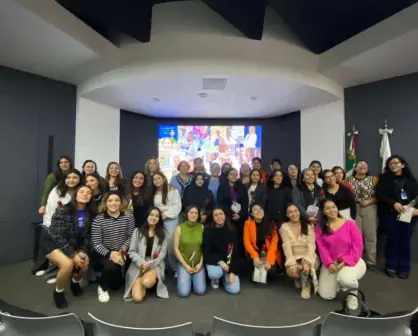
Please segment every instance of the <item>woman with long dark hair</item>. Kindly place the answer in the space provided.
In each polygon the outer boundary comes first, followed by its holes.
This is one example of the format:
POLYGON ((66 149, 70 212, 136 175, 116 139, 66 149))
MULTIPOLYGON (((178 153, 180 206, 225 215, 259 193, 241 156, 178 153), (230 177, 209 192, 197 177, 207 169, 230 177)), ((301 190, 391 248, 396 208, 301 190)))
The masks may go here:
POLYGON ((222 208, 216 207, 213 211, 209 220, 209 224, 205 228, 203 236, 203 254, 209 278, 213 289, 219 288, 220 279, 222 279, 223 285, 226 291, 230 294, 235 294, 239 293, 240 289, 239 270, 240 272, 240 258, 237 247, 237 239, 236 230, 230 224, 222 208))
POLYGON ((307 218, 302 217, 297 205, 291 204, 286 208, 286 222, 283 223, 279 231, 281 239, 286 262, 285 263, 286 272, 294 281, 296 288, 302 288, 301 295, 302 299, 309 299, 311 296, 311 283, 317 286, 316 269, 319 266, 317 261, 314 229, 309 223, 307 218))
MULTIPOLYGON (((97 170, 97 166, 96 162, 90 159, 86 160, 85 160, 82 166, 81 172, 82 174, 83 181, 85 181, 87 175, 95 173, 100 176, 97 170)), ((101 178, 100 178, 101 180, 103 179, 101 178)))
POLYGON ((293 202, 298 208, 300 212, 301 216, 308 220, 312 223, 315 223, 320 215, 319 210, 319 205, 320 201, 324 198, 324 192, 320 186, 316 182, 316 177, 315 173, 312 169, 308 168, 302 171, 302 176, 300 184, 292 190, 292 198, 293 202))
POLYGON ((282 170, 274 170, 270 176, 267 182, 267 193, 266 200, 265 211, 269 219, 273 220, 279 227, 284 219, 285 210, 287 206, 292 203, 292 187, 289 179, 284 176, 282 170))
POLYGON ((297 187, 300 183, 301 174, 300 169, 296 164, 290 164, 288 167, 288 176, 293 187, 297 187))
POLYGON ((60 309, 66 309, 68 306, 64 293, 64 289, 71 279, 71 290, 74 296, 80 296, 82 293, 79 283, 88 269, 89 264, 90 246, 90 230, 92 217, 94 214, 94 207, 91 201, 92 197, 92 190, 86 186, 80 186, 75 192, 69 204, 58 207, 52 217, 51 224, 48 231, 43 236, 40 243, 40 250, 50 262, 58 266, 59 270, 56 279, 56 286, 53 296, 56 307, 60 309))
POLYGON ((122 170, 120 166, 117 162, 110 162, 106 169, 106 173, 104 185, 105 185, 105 192, 115 192, 120 193, 121 197, 125 197, 128 192, 127 182, 124 180, 122 170))
MULTIPOLYGON (((333 200, 326 199, 320 203, 320 210, 322 213, 322 219, 316 227, 315 232, 316 242, 322 264, 319 280, 319 286, 318 293, 323 299, 330 300, 334 299, 340 289, 344 291, 350 290, 356 292, 359 285, 358 281, 363 277, 366 272, 366 264, 361 258, 363 251, 363 237, 355 222, 350 219, 343 219, 339 214, 339 209, 333 200)), ((347 301, 347 308, 354 311, 358 308, 358 299, 350 295, 347 301)))
POLYGON ((322 185, 326 198, 331 199, 335 202, 341 216, 346 219, 355 219, 357 214, 356 204, 353 193, 349 189, 343 185, 337 183, 334 173, 330 170, 324 170, 322 174, 323 174, 323 185, 322 185))
POLYGON ((202 173, 196 173, 193 178, 192 183, 184 191, 182 202, 183 210, 193 204, 198 206, 201 212, 200 215, 201 221, 203 224, 206 222, 208 214, 210 214, 215 205, 215 203, 212 192, 208 189, 208 185, 205 179, 205 175, 202 173))
POLYGON ((203 295, 206 290, 205 270, 203 266, 204 261, 202 252, 203 234, 204 228, 199 219, 200 210, 195 206, 192 205, 185 209, 186 221, 178 226, 176 227, 174 235, 174 251, 178 261, 177 276, 177 289, 179 297, 188 297, 193 287, 193 292, 197 295, 203 295))
POLYGON ((227 178, 228 172, 232 169, 232 165, 228 162, 225 162, 221 167, 221 173, 219 177, 219 180, 220 184, 227 183, 227 178))
POLYGON ((118 290, 123 284, 123 276, 122 267, 126 261, 126 254, 129 248, 133 232, 135 228, 135 223, 132 213, 126 212, 121 195, 117 192, 110 192, 104 197, 101 212, 93 221, 91 233, 92 239, 91 239, 94 252, 99 255, 99 263, 102 269, 102 275, 99 280, 99 284, 97 292, 99 301, 103 303, 108 302, 110 298, 108 291, 109 289, 118 290))
POLYGON ((250 209, 251 217, 245 222, 243 240, 246 254, 251 258, 254 267, 264 267, 266 271, 270 270, 275 264, 281 265, 282 258, 278 249, 279 239, 277 228, 272 220, 271 220, 266 216, 263 208, 257 204, 253 204, 250 209))
POLYGON ((375 188, 378 182, 378 178, 369 174, 367 162, 363 160, 360 160, 356 162, 353 173, 348 179, 348 181, 352 188, 357 208, 357 216, 355 219, 356 223, 363 235, 365 247, 365 260, 369 269, 374 269, 376 265, 376 261, 377 253, 376 249, 377 241, 377 209, 375 193, 375 188))
POLYGON ((149 199, 147 181, 145 177, 145 173, 141 171, 137 171, 132 174, 130 181, 130 192, 131 190, 130 199, 130 204, 129 208, 133 211, 135 222, 135 226, 138 228, 145 224, 147 219, 150 205, 152 203, 149 199))
POLYGON ((322 170, 323 170, 321 162, 317 160, 313 160, 309 165, 309 168, 313 170, 316 176, 316 183, 321 187, 322 187, 323 181, 323 177, 322 170))
POLYGON ((238 172, 235 168, 231 168, 226 175, 226 182, 220 185, 218 191, 217 204, 224 209, 228 219, 234 226, 237 231, 238 236, 239 246, 237 246, 239 254, 243 257, 244 251, 242 241, 244 224, 248 217, 248 194, 246 189, 238 178, 238 172))
POLYGON ((252 204, 256 203, 260 205, 265 206, 267 194, 266 187, 262 182, 262 174, 261 170, 257 169, 252 169, 250 172, 250 181, 247 187, 248 192, 249 204, 250 208, 252 204))
POLYGON ((86 175, 85 176, 85 185, 89 186, 92 189, 93 193, 93 198, 92 200, 95 205, 96 209, 96 212, 98 212, 99 208, 104 196, 104 186, 102 182, 102 178, 100 176, 97 172, 93 172, 86 175))
POLYGON ((71 158, 66 155, 62 155, 57 162, 57 169, 49 174, 48 175, 45 180, 41 200, 41 206, 38 211, 41 215, 45 214, 47 202, 48 197, 53 188, 59 184, 63 180, 66 173, 71 169, 73 169, 73 162, 71 158))
POLYGON ((149 194, 148 199, 151 201, 153 205, 160 209, 164 223, 164 226, 168 233, 168 241, 167 254, 169 263, 172 270, 176 272, 177 265, 176 258, 174 254, 173 241, 174 232, 178 225, 179 221, 179 216, 182 206, 180 195, 176 188, 168 184, 167 179, 164 174, 156 170, 152 176, 152 184, 149 190, 149 194))
POLYGON ((346 177, 346 173, 344 169, 342 167, 338 166, 334 166, 331 170, 333 172, 336 179, 336 182, 343 185, 347 188, 352 192, 353 192, 353 188, 351 184, 347 181, 346 177))
POLYGON ((163 282, 165 278, 165 265, 164 260, 167 253, 167 234, 164 228, 161 210, 156 207, 151 207, 146 220, 141 227, 136 228, 132 236, 131 242, 128 254, 132 261, 126 275, 126 287, 124 297, 126 301, 142 302, 145 298, 147 289, 151 288, 157 284, 157 295, 161 298, 169 298, 168 290, 163 282))
POLYGON ((403 279, 409 278, 411 270, 411 239, 418 217, 417 203, 418 191, 418 183, 416 179, 413 175, 405 159, 398 155, 393 155, 387 159, 384 172, 379 178, 375 191, 379 209, 379 220, 386 234, 385 268, 387 276, 392 277, 397 276, 403 279))

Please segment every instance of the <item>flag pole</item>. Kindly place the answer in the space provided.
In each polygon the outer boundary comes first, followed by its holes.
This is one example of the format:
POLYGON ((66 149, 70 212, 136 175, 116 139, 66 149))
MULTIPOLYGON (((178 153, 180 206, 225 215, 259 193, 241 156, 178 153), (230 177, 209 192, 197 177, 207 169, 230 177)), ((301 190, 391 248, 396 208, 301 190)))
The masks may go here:
POLYGON ((356 165, 357 155, 357 136, 359 132, 356 129, 355 125, 353 124, 351 132, 347 133, 347 135, 349 138, 349 144, 346 155, 346 176, 349 177, 353 174, 355 163, 356 165))

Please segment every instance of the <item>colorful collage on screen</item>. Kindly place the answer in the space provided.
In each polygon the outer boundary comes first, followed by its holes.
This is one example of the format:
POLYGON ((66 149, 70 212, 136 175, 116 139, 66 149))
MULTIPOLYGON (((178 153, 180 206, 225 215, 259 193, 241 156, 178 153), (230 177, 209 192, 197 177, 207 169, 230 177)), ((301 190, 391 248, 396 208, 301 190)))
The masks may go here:
POLYGON ((177 173, 177 166, 180 161, 186 160, 190 165, 193 171, 193 160, 198 157, 202 158, 206 169, 209 173, 210 164, 215 162, 221 165, 227 162, 237 169, 244 163, 249 163, 253 157, 261 157, 262 137, 262 127, 257 125, 239 126, 193 126, 171 125, 159 125, 158 133, 159 149, 159 158, 162 171, 168 178, 177 173))

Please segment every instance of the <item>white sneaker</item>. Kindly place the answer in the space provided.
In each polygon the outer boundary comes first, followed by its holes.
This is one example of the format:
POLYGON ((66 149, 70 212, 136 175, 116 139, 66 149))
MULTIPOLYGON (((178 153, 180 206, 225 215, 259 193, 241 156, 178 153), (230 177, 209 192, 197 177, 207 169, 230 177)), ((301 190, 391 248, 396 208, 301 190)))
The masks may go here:
POLYGON ((298 280, 294 280, 294 284, 295 288, 300 289, 302 288, 302 285, 300 279, 296 279, 298 280))
POLYGON ((47 284, 55 284, 56 282, 56 277, 53 277, 46 280, 47 284))
POLYGON ((40 270, 36 272, 35 275, 37 277, 38 277, 42 276, 46 274, 46 270, 40 270))
POLYGON ((110 297, 108 291, 103 291, 103 290, 99 285, 98 287, 98 300, 103 303, 107 303, 110 299, 110 297))
POLYGON ((217 289, 219 288, 219 279, 213 279, 211 282, 211 284, 212 288, 217 289))

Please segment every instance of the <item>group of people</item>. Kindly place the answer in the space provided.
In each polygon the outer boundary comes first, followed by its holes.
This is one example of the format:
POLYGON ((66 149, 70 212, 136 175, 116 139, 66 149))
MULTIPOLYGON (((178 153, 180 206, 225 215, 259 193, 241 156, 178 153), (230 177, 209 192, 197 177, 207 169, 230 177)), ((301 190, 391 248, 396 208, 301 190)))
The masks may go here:
MULTIPOLYGON (((177 280, 177 294, 184 298, 192 292, 200 296, 206 292, 207 276, 214 290, 221 286, 230 294, 240 293, 240 279, 261 268, 268 274, 273 272, 286 273, 300 290, 302 298, 309 299, 315 293, 328 300, 335 298, 339 290, 356 290, 367 269, 374 270, 376 266, 377 225, 386 234, 385 272, 389 277, 410 278, 410 240, 418 215, 416 200, 418 196, 418 184, 407 163, 402 157, 395 155, 387 159, 385 171, 378 177, 370 175, 367 162, 363 160, 357 161, 353 175, 347 178, 342 167, 323 170, 320 161, 314 161, 302 172, 294 163, 284 170, 279 159, 272 159, 269 173, 262 169, 262 158, 253 158, 250 166, 244 163, 239 171, 226 162, 222 167, 214 162, 207 173, 201 158, 195 158, 192 172, 187 161, 180 161, 176 173, 169 182, 161 171, 157 157, 151 157, 147 160, 144 171, 135 171, 129 180, 124 179, 120 165, 114 161, 108 164, 104 178, 97 173, 97 166, 93 160, 84 161, 81 172, 73 168, 72 160, 66 155, 58 160, 57 170, 46 177, 39 213, 43 215, 43 227, 38 258, 32 271, 40 277, 52 263, 59 268, 53 298, 58 309, 68 307, 64 292, 68 282, 74 296, 82 295, 80 281, 89 272, 98 276, 98 298, 100 302, 108 302, 110 298, 109 290, 118 289, 125 285, 124 299, 142 303, 148 290, 154 288, 159 297, 168 298, 169 294, 164 283, 165 275, 170 267, 177 280)), ((356 311, 358 303, 354 296, 350 296, 346 304, 350 310, 356 311)))

